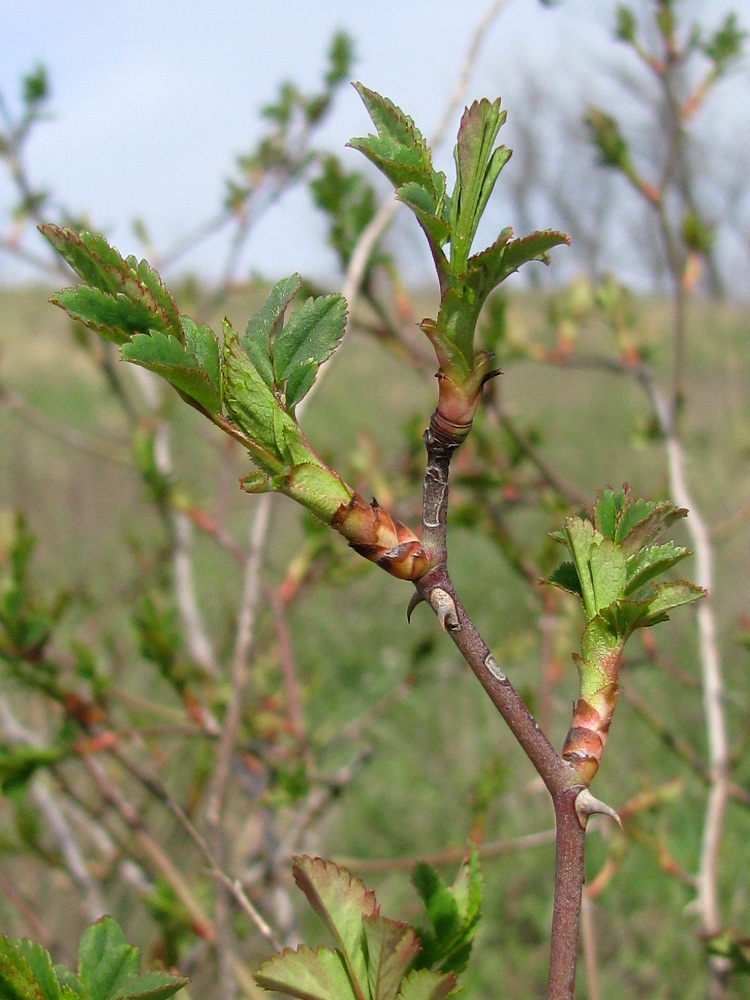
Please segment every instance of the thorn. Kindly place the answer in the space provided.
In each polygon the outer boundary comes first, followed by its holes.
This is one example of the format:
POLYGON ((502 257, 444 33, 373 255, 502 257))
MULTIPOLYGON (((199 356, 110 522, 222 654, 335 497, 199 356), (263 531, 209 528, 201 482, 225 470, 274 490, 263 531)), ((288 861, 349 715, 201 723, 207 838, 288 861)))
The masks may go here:
POLYGON ((588 788, 584 788, 577 796, 575 800, 575 810, 581 825, 585 830, 589 815, 602 814, 607 816, 616 822, 622 830, 622 822, 617 812, 610 806, 593 796, 588 788))
POLYGON ((425 598, 415 591, 410 600, 407 609, 407 622, 410 622, 412 613, 420 603, 425 602, 426 604, 425 598))
POLYGON ((460 626, 455 603, 453 599, 446 591, 436 586, 431 592, 429 596, 429 600, 438 618, 440 626, 443 630, 454 631, 458 630, 460 626))

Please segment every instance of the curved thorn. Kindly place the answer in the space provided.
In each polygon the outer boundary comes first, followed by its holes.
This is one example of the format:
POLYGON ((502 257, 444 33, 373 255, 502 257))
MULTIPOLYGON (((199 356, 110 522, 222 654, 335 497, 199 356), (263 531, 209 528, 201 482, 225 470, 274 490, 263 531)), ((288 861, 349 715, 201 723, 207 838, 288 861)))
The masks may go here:
POLYGON ((622 822, 617 812, 610 806, 593 796, 587 787, 579 792, 575 800, 575 810, 581 825, 585 830, 589 815, 598 814, 602 814, 607 816, 616 822, 622 830, 622 822))
POLYGON ((407 609, 407 622, 410 622, 412 613, 419 604, 423 602, 426 602, 424 597, 416 591, 415 591, 410 600, 407 609))

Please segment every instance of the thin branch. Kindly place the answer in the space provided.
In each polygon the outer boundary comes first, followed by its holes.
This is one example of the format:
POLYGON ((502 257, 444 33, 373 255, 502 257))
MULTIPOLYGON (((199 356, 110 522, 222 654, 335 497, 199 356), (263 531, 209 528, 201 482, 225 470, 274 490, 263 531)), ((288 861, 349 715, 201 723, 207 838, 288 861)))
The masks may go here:
MULTIPOLYGON (((191 556, 192 542, 192 532, 190 518, 180 509, 172 508, 169 513, 172 536, 172 560, 175 596, 190 657, 208 675, 214 677, 218 676, 218 667, 202 618, 197 599, 191 556)), ((168 427, 163 419, 158 419, 154 439, 154 460, 159 474, 168 479, 172 473, 172 462, 168 427)), ((161 401, 160 388, 151 373, 136 367, 134 375, 145 400, 154 413, 158 413, 161 401)))
POLYGON ((129 468, 133 467, 132 459, 121 449, 102 440, 92 437, 47 416, 32 406, 18 394, 4 386, 0 385, 0 403, 21 420, 25 426, 31 426, 52 438, 62 442, 67 446, 82 453, 90 455, 98 460, 129 468))
MULTIPOLYGON (((228 835, 225 826, 225 809, 229 788, 229 778, 237 739, 246 703, 247 688, 250 676, 248 664, 261 592, 260 577, 272 507, 272 494, 263 494, 256 503, 239 609, 230 679, 231 695, 218 744, 213 772, 206 800, 206 815, 210 830, 211 851, 216 860, 216 870, 224 870, 228 863, 228 835)), ((236 993, 235 947, 231 895, 224 883, 217 886, 215 905, 215 917, 217 929, 217 952, 219 963, 218 995, 225 1000, 232 1000, 236 993)))
MULTIPOLYGON (((418 863, 425 863, 435 867, 453 865, 461 862, 465 855, 465 848, 455 847, 432 853, 420 854, 394 858, 378 858, 372 859, 351 857, 338 859, 340 864, 357 872, 388 872, 404 870, 411 871, 418 863)), ((556 832, 553 828, 505 840, 489 841, 476 845, 479 857, 485 860, 503 855, 537 848, 555 843, 556 832)))
MULTIPOLYGON (((669 403, 644 368, 641 381, 651 400, 665 439, 671 493, 675 503, 691 510, 686 526, 695 556, 695 582, 709 594, 697 607, 698 643, 708 744, 710 783, 705 812, 699 869, 697 879, 698 893, 696 904, 705 934, 717 933, 722 927, 718 889, 720 848, 729 789, 730 758, 723 703, 724 699, 722 673, 717 641, 715 613, 712 599, 714 581, 713 554, 709 529, 693 500, 686 481, 683 449, 675 428, 669 403)), ((723 997, 728 966, 720 959, 712 959, 712 998, 723 997)))
MULTIPOLYGON (((52 836, 70 877, 81 893, 83 909, 87 918, 92 922, 100 918, 106 909, 99 887, 90 872, 78 843, 62 811, 48 787, 38 777, 31 784, 30 795, 44 819, 45 830, 52 836)), ((5 737, 13 742, 21 742, 36 746, 41 744, 39 736, 22 725, 11 710, 7 701, 4 697, 0 702, 0 712, 5 737)))

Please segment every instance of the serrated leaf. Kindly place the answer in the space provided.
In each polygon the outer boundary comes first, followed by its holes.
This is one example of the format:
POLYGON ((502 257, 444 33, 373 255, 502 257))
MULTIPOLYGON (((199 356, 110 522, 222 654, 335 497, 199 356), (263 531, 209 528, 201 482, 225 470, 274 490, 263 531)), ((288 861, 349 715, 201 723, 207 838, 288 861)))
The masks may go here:
POLYGON ((388 98, 383 97, 360 83, 355 83, 354 86, 361 98, 380 137, 388 140, 395 146, 413 150, 419 157, 423 163, 429 162, 429 150, 424 139, 412 120, 388 98))
POLYGON ((287 411, 292 411, 309 389, 320 365, 327 360, 340 344, 346 325, 346 302, 339 294, 309 299, 293 313, 283 331, 276 339, 273 345, 273 368, 277 385, 282 381, 287 381, 286 398, 287 411))
POLYGON ((594 518, 596 526, 603 536, 607 538, 615 539, 618 520, 621 516, 621 512, 628 502, 628 494, 626 489, 618 491, 608 489, 599 492, 594 509, 594 518))
POLYGON ((420 969, 409 974, 402 984, 397 1000, 443 1000, 453 992, 458 984, 456 978, 452 973, 444 974, 436 973, 426 969, 420 969))
POLYGON ((294 859, 293 870, 295 881, 305 894, 316 913, 326 924, 334 936, 341 951, 358 997, 366 998, 368 994, 368 978, 363 943, 363 917, 376 915, 379 911, 374 894, 363 882, 335 864, 321 859, 303 856, 294 859))
POLYGON ((121 346, 121 355, 124 360, 143 367, 160 375, 178 390, 197 402, 205 411, 214 416, 220 414, 221 406, 218 372, 218 345, 215 341, 215 356, 207 344, 204 330, 213 338, 207 327, 200 328, 187 323, 186 331, 203 355, 208 357, 211 371, 206 370, 201 360, 174 338, 155 330, 147 334, 134 334, 130 340, 121 346))
POLYGON ((679 606, 691 603, 706 596, 705 589, 685 581, 670 581, 653 585, 653 596, 645 602, 648 613, 638 627, 646 627, 654 624, 658 621, 663 621, 668 612, 679 606))
POLYGON ((627 565, 628 582, 625 589, 625 596, 632 596, 646 583, 675 565, 690 554, 689 550, 669 541, 660 545, 652 545, 647 547, 628 559, 627 565))
POLYGON ((608 538, 604 538, 598 544, 594 542, 590 550, 589 563, 594 592, 595 607, 596 613, 620 598, 623 594, 626 582, 625 554, 620 546, 608 538))
POLYGON ((319 367, 317 363, 312 362, 308 364, 301 364, 291 372, 286 382, 285 403, 288 410, 292 413, 298 403, 305 397, 312 387, 315 381, 319 367))
POLYGON ((568 560, 558 566, 550 575, 547 582, 580 598, 582 594, 580 579, 573 563, 568 560))
POLYGON ((580 584, 582 598, 587 619, 593 618, 596 613, 596 601, 589 563, 589 556, 592 544, 601 538, 590 521, 578 517, 573 517, 566 520, 564 529, 567 545, 571 553, 580 584))
POLYGON ((389 100, 364 87, 360 84, 354 85, 360 95, 377 130, 379 135, 352 139, 347 145, 361 152, 387 176, 397 191, 412 184, 425 190, 435 207, 437 216, 441 214, 445 193, 445 175, 433 169, 429 147, 411 119, 389 100))
POLYGON ((82 323, 105 338, 121 345, 126 344, 135 333, 145 333, 156 326, 153 313, 141 302, 131 300, 121 292, 113 295, 95 288, 80 286, 75 288, 61 290, 52 297, 50 301, 64 310, 73 319, 82 323))
POLYGON ((402 979, 409 965, 419 951, 420 946, 413 928, 406 924, 377 915, 363 918, 363 926, 367 957, 367 963, 370 1000, 394 1000, 402 979))
POLYGON ((44 1000, 59 1000, 61 991, 50 954, 40 945, 27 939, 16 941, 18 949, 30 968, 44 1000))
POLYGON ((18 943, 7 937, 0 937, 0 997, 4 1000, 46 1000, 41 987, 37 982, 30 966, 18 947, 18 943))
POLYGON ((482 214, 502 168, 512 153, 505 147, 494 148, 495 139, 507 116, 505 111, 500 111, 500 99, 491 102, 484 99, 474 103, 466 109, 462 118, 454 151, 454 158, 456 166, 456 183, 451 202, 451 263, 458 271, 463 271, 482 214))
MULTIPOLYGON (((133 306, 137 305, 150 316, 150 321, 142 323, 138 328, 142 332, 155 329, 180 339, 182 335, 179 314, 174 300, 163 284, 157 272, 150 267, 146 261, 138 261, 132 256, 126 259, 101 236, 85 232, 78 233, 51 225, 39 226, 42 233, 91 290, 96 290, 110 296, 123 309, 121 295, 133 306)), ((115 330, 127 329, 127 318, 113 324, 115 330)), ((101 317, 102 307, 99 303, 97 316, 101 317)), ((90 325, 85 316, 76 317, 90 325)), ((100 318, 93 317, 92 323, 100 323, 100 318)), ((59 296, 52 301, 59 302, 59 296)))
POLYGON ((415 964, 419 967, 437 968, 442 972, 462 972, 467 965, 480 915, 482 892, 482 879, 476 848, 470 844, 469 854, 462 864, 452 886, 446 886, 436 871, 428 865, 418 865, 413 874, 413 882, 424 904, 431 928, 420 933, 423 949, 415 964))
POLYGON ((78 1000, 78 998, 84 998, 86 1000, 86 991, 75 973, 63 966, 56 964, 54 967, 56 976, 60 984, 62 995, 62 1000, 78 1000))
POLYGON ((444 884, 437 871, 431 866, 421 862, 415 867, 412 878, 413 883, 425 907, 426 914, 432 926, 437 937, 451 935, 461 921, 457 903, 448 887, 444 884))
POLYGON ((251 361, 269 388, 273 389, 275 385, 272 358, 272 342, 282 331, 285 311, 301 286, 301 279, 298 274, 294 274, 276 283, 261 307, 249 320, 242 344, 251 361))
POLYGON ((118 990, 115 1000, 166 1000, 185 987, 188 983, 188 979, 171 975, 158 971, 152 971, 139 974, 128 979, 124 985, 118 990))
POLYGON ((206 374, 220 402, 221 381, 220 372, 220 353, 218 339, 212 330, 205 324, 197 324, 186 316, 181 318, 185 347, 189 354, 195 358, 199 366, 206 374))
POLYGON ((139 953, 137 948, 126 943, 122 930, 112 918, 103 917, 84 932, 79 945, 78 956, 78 977, 86 992, 88 1000, 111 1000, 120 994, 129 979, 137 975, 139 970, 139 953))
POLYGON ((262 988, 303 1000, 365 1000, 364 995, 355 993, 341 955, 329 949, 319 948, 316 952, 304 945, 294 951, 288 949, 268 959, 255 974, 254 979, 262 988))
MULTIPOLYGON (((535 232, 524 237, 506 242, 503 254, 492 273, 493 287, 500 283, 526 263, 533 261, 541 262, 545 264, 549 263, 548 251, 556 246, 570 245, 570 239, 567 235, 557 231, 548 230, 535 232)), ((469 259, 469 265, 482 258, 484 253, 476 255, 469 259)))
POLYGON ((414 181, 401 186, 396 193, 397 198, 413 212, 433 248, 434 255, 450 240, 450 226, 442 216, 433 193, 414 181))
POLYGON ((284 439, 278 425, 286 420, 290 425, 295 426, 291 418, 283 412, 280 404, 247 355, 229 321, 225 319, 223 323, 224 333, 224 342, 222 358, 222 393, 225 410, 232 421, 253 443, 251 455, 261 471, 274 476, 285 472, 287 463, 279 452, 279 438, 284 439))
POLYGON ((684 508, 676 508, 667 500, 656 502, 645 502, 635 501, 624 509, 618 522, 616 538, 622 545, 627 554, 634 552, 656 539, 675 521, 688 515, 684 508))
POLYGON ((475 844, 471 841, 468 846, 468 854, 460 867, 452 886, 452 891, 465 925, 474 924, 478 919, 480 914, 483 895, 483 877, 478 854, 475 844))

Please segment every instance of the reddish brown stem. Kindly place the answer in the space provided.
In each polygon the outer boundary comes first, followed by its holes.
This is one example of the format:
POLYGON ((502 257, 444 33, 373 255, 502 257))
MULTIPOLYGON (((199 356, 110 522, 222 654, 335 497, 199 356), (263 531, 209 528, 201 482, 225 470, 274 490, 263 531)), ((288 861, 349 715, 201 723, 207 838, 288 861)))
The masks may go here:
POLYGON ((577 768, 557 753, 494 658, 456 594, 447 569, 446 533, 450 459, 463 438, 452 438, 434 414, 424 438, 427 451, 427 463, 423 492, 423 528, 422 543, 431 563, 431 569, 416 582, 417 600, 424 600, 433 607, 442 626, 448 633, 543 780, 552 797, 556 820, 556 863, 555 892, 547 999, 552 1000, 572 1000, 577 959, 581 900, 584 872, 585 822, 576 812, 576 800, 582 788, 577 768))

